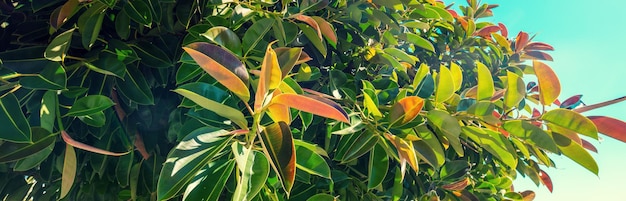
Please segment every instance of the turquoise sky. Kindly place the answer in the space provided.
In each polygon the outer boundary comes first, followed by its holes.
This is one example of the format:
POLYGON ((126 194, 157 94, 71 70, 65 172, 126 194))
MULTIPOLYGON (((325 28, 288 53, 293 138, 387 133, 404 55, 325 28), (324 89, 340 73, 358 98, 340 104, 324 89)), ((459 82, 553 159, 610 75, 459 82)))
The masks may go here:
MULTIPOLYGON (((501 22, 508 27, 510 37, 514 37, 521 30, 537 35, 534 41, 545 42, 554 46, 555 51, 550 53, 554 57, 554 62, 547 62, 555 71, 560 79, 562 87, 561 100, 577 94, 583 94, 583 102, 591 104, 620 97, 626 95, 626 55, 624 50, 626 46, 626 9, 626 0, 620 0, 570 1, 560 0, 484 0, 484 3, 497 4, 501 5, 493 10, 494 16, 484 20, 496 23, 501 22)), ((587 139, 599 149, 599 154, 592 153, 600 168, 598 177, 565 157, 553 155, 557 168, 545 169, 553 180, 554 190, 552 194, 543 186, 537 187, 530 179, 521 177, 514 183, 517 191, 532 190, 537 193, 536 201, 585 200, 624 200, 624 184, 626 180, 626 144, 603 135, 601 142, 587 139)), ((584 113, 584 115, 600 115, 609 116, 626 121, 626 101, 611 106, 584 113)), ((446 4, 454 2, 456 7, 467 4, 465 0, 445 0, 446 4)))

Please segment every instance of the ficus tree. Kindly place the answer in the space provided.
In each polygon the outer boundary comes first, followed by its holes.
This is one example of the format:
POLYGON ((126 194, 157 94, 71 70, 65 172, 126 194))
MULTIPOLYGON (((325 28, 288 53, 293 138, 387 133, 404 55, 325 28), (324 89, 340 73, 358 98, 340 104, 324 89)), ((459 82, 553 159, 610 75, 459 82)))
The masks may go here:
POLYGON ((2 0, 0 22, 0 195, 7 200, 425 200, 533 200, 534 193, 513 188, 512 181, 521 175, 552 189, 551 178, 542 170, 556 166, 550 157, 563 154, 597 175, 599 167, 588 152, 597 150, 588 140, 598 140, 598 132, 626 142, 626 123, 609 117, 582 115, 586 111, 620 102, 623 98, 584 106, 579 94, 559 102, 561 85, 557 76, 546 62, 551 60, 552 45, 536 41, 527 32, 509 35, 505 25, 484 20, 497 5, 482 4, 474 0, 459 8, 434 0, 259 0, 245 1, 223 0, 2 0))

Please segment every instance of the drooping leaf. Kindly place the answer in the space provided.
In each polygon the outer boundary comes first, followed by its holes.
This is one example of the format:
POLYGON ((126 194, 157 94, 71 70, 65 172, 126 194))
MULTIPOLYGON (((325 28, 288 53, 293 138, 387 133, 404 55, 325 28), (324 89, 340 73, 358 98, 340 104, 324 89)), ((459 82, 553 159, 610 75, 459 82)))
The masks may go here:
POLYGON ((405 175, 404 174, 406 170, 406 164, 408 163, 409 166, 416 172, 418 172, 419 168, 418 163, 418 159, 414 149, 413 148, 412 143, 411 141, 407 141, 401 138, 391 134, 387 133, 385 133, 385 138, 387 138, 393 145, 396 149, 398 153, 400 160, 401 167, 400 168, 401 174, 405 175))
POLYGON ((232 54, 222 49, 221 47, 209 44, 209 43, 198 42, 190 44, 186 47, 182 47, 204 70, 219 82, 234 93, 245 102, 249 101, 250 95, 247 85, 248 79, 248 73, 243 63, 232 54))
POLYGON ((322 97, 313 95, 286 94, 284 93, 274 97, 271 101, 271 104, 280 104, 288 106, 292 108, 311 113, 328 118, 334 119, 342 122, 349 123, 348 116, 346 112, 342 109, 340 105, 322 97))
POLYGON ((514 136, 519 138, 531 145, 537 146, 553 153, 559 153, 554 141, 549 134, 542 129, 532 124, 522 120, 514 120, 510 121, 506 121, 503 125, 503 128, 508 132, 514 136))
POLYGON ((479 62, 476 62, 478 77, 478 85, 477 100, 487 100, 491 99, 494 93, 495 92, 493 79, 490 71, 487 66, 479 62))
POLYGON ((16 96, 12 93, 0 98, 0 124, 3 125, 2 132, 0 132, 0 139, 12 142, 21 143, 28 143, 32 141, 32 133, 31 128, 23 113, 21 109, 20 104, 16 96))
POLYGON ((540 100, 543 105, 551 105, 558 97, 561 91, 560 81, 552 69, 547 65, 538 61, 533 61, 533 66, 536 77, 537 76, 538 80, 539 94, 540 100))
POLYGON ((457 119, 453 117, 448 113, 444 111, 438 110, 432 110, 428 112, 427 117, 430 123, 431 123, 440 130, 450 143, 450 144, 458 155, 462 156, 464 153, 462 146, 461 146, 459 137, 461 132, 461 128, 459 124, 457 119))
POLYGON ((330 168, 328 164, 322 156, 318 153, 317 148, 319 147, 311 146, 304 146, 295 144, 296 156, 296 167, 300 170, 322 177, 329 179, 331 178, 331 172, 330 168))
POLYGON ((69 145, 70 144, 66 145, 63 163, 62 176, 61 183, 62 181, 61 187, 59 200, 65 197, 70 191, 74 183, 76 175, 77 165, 77 161, 76 154, 73 148, 73 147, 69 145))
POLYGON ((557 133, 553 133, 553 137, 556 144, 560 150, 563 154, 593 173, 597 175, 599 170, 596 162, 592 156, 580 145, 576 143, 570 139, 564 136, 557 133))
POLYGON ((232 121, 241 128, 248 128, 248 124, 246 119, 242 112, 236 109, 211 99, 204 96, 211 93, 211 91, 221 91, 221 89, 211 85, 204 83, 190 83, 185 85, 181 86, 173 91, 187 98, 197 104, 203 108, 208 110, 214 112, 220 116, 230 119, 232 121))
POLYGON ((552 181, 550 177, 545 171, 541 170, 539 173, 539 177, 541 178, 541 182, 546 186, 551 193, 553 192, 553 185, 552 181))
POLYGON ((504 105, 508 108, 510 108, 517 107, 519 104, 524 98, 526 94, 524 83, 522 79, 516 74, 512 72, 508 71, 507 72, 507 77, 508 82, 506 91, 504 97, 504 105))
POLYGON ((592 121, 586 117, 580 114, 573 111, 561 108, 559 108, 546 112, 540 117, 545 121, 552 123, 559 126, 579 133, 596 139, 598 138, 598 130, 592 121))
MULTIPOLYGON (((72 28, 60 34, 53 39, 48 45, 45 52, 44 53, 44 57, 52 61, 62 61, 64 60, 70 45, 71 40, 73 32, 74 32, 75 28, 72 28)), ((73 1, 69 1, 67 2, 71 2, 73 1)))
POLYGON ((189 134, 173 149, 169 153, 159 176, 157 188, 157 195, 159 200, 163 200, 171 198, 175 196, 193 179, 197 172, 203 168, 208 163, 214 160, 214 157, 225 148, 232 137, 229 132, 215 128, 203 127, 193 131, 189 134))
POLYGON ((237 163, 239 180, 238 178, 237 185, 232 200, 252 200, 258 193, 264 185, 268 178, 270 171, 270 165, 268 159, 261 152, 246 148, 242 145, 238 143, 233 143, 231 147, 237 163))
POLYGON ((293 141, 293 137, 289 126, 284 122, 277 122, 268 126, 261 132, 261 136, 264 148, 264 149, 269 156, 272 162, 270 164, 274 170, 278 173, 279 180, 281 180, 282 186, 288 195, 295 181, 296 161, 296 153, 293 141))
POLYGON ((453 79, 452 74, 448 68, 442 65, 441 65, 439 69, 439 73, 437 76, 436 81, 435 102, 441 103, 449 99, 454 93, 454 88, 455 88, 453 79))
POLYGON ((231 159, 226 161, 224 160, 214 161, 208 164, 204 169, 200 170, 194 178, 187 187, 183 195, 183 200, 187 200, 191 201, 196 200, 219 200, 226 183, 229 179, 235 166, 235 160, 231 159))
POLYGON ((74 102, 74 103, 70 109, 65 116, 83 116, 93 114, 104 110, 114 105, 113 101, 109 98, 105 96, 101 95, 90 95, 81 98, 74 102))
POLYGON ((61 136, 64 142, 69 145, 73 147, 99 154, 113 156, 120 156, 128 154, 131 151, 123 153, 117 153, 109 151, 94 147, 93 146, 82 143, 75 140, 69 136, 66 131, 61 131, 61 136))
POLYGON ((265 100, 265 98, 270 90, 272 90, 278 87, 282 81, 282 73, 279 65, 277 56, 275 51, 271 47, 273 42, 268 45, 266 50, 264 58, 261 67, 261 73, 258 84, 257 91, 255 97, 254 109, 257 111, 263 107, 265 100))
POLYGON ((368 184, 367 182, 368 189, 373 189, 380 185, 383 181, 388 171, 389 167, 389 158, 384 149, 380 144, 376 144, 372 150, 370 151, 370 155, 368 167, 368 184))
POLYGON ((424 100, 416 96, 410 96, 403 98, 393 105, 389 114, 389 118, 392 124, 403 125, 411 121, 416 118, 420 111, 421 111, 424 104, 424 100))
POLYGON ((626 143, 626 122, 624 122, 620 120, 609 117, 603 116, 589 116, 588 118, 595 124, 599 132, 603 134, 626 143))

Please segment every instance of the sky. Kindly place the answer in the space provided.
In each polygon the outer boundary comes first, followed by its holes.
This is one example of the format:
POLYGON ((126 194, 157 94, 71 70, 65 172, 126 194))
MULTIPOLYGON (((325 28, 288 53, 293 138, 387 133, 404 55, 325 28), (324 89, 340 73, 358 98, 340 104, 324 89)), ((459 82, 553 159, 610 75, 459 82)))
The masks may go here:
MULTIPOLYGON (((626 27, 624 23, 626 19, 626 0, 597 0, 593 1, 571 0, 483 0, 483 3, 500 4, 498 8, 493 9, 494 16, 483 20, 495 23, 501 22, 508 27, 509 37, 515 37, 520 30, 525 31, 532 35, 537 34, 534 40, 551 44, 555 49, 551 54, 555 61, 546 63, 553 68, 560 80, 562 89, 559 99, 563 100, 574 95, 583 94, 583 102, 591 104, 626 96, 626 67, 624 49, 626 45, 626 27)), ((553 181, 554 188, 551 194, 544 185, 538 187, 528 178, 519 177, 514 183, 515 191, 531 190, 536 193, 536 201, 573 200, 624 200, 624 183, 626 179, 626 144, 606 136, 600 135, 602 138, 599 142, 593 139, 586 139, 597 147, 599 154, 592 153, 600 169, 598 175, 591 173, 565 156, 551 155, 557 168, 544 168, 553 181)), ((582 113, 587 116, 595 115, 608 116, 626 121, 626 101, 617 104, 582 113)), ((465 0, 443 0, 446 4, 455 3, 454 7, 467 4, 465 0)))

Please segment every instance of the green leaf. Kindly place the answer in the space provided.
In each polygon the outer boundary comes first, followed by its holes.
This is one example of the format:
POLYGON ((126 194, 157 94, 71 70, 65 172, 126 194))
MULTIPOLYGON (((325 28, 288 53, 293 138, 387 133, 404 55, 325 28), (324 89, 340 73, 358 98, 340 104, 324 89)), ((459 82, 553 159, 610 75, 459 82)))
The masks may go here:
POLYGON ((296 154, 296 167, 300 170, 322 177, 329 179, 331 178, 331 171, 329 166, 325 160, 321 155, 316 152, 318 147, 312 146, 304 146, 296 144, 295 146, 296 154))
MULTIPOLYGON (((378 95, 377 97, 373 89, 362 89, 363 95, 363 104, 365 109, 367 109, 368 113, 377 119, 384 117, 378 108, 378 95)), ((396 116, 397 119, 400 116, 396 116)), ((399 114, 397 115, 401 115, 403 114, 399 114)))
POLYGON ((591 155, 580 145, 565 136, 561 135, 557 133, 553 133, 554 141, 555 139, 556 144, 563 154, 582 166, 597 175, 599 171, 598 165, 591 155))
POLYGON ((455 92, 461 89, 463 81, 463 75, 462 68, 457 64, 453 62, 451 62, 450 65, 451 76, 452 76, 454 86, 454 90, 455 92))
POLYGON ((80 120, 86 124, 95 127, 101 127, 105 125, 106 121, 106 117, 103 111, 100 111, 98 112, 86 115, 80 116, 78 116, 79 120, 80 120))
POLYGON ((59 199, 61 199, 65 197, 70 191, 74 183, 76 175, 77 165, 77 161, 76 154, 73 147, 72 146, 68 144, 65 149, 65 154, 64 154, 62 174, 60 195, 59 199))
POLYGON ((24 143, 4 142, 1 146, 0 144, 0 149, 3 150, 0 154, 0 163, 10 162, 26 158, 35 154, 45 149, 55 142, 56 138, 56 135, 53 135, 48 131, 40 127, 32 127, 32 143, 24 143))
POLYGON ((111 54, 106 52, 102 52, 97 60, 90 63, 84 63, 89 69, 102 74, 107 75, 115 76, 121 79, 125 77, 127 69, 125 64, 121 61, 116 58, 116 55, 111 54))
POLYGON ((556 125, 596 139, 598 139, 598 129, 592 121, 586 117, 576 112, 569 110, 561 108, 556 108, 558 109, 551 110, 543 114, 541 117, 542 120, 552 123, 556 125))
POLYGON ((235 32, 226 27, 220 26, 216 26, 218 27, 213 27, 209 29, 204 33, 200 34, 202 36, 223 47, 228 49, 237 55, 242 55, 242 46, 241 41, 235 32))
POLYGON ((51 137, 52 139, 47 147, 31 155, 21 159, 16 162, 14 169, 14 171, 18 171, 22 172, 30 170, 37 167, 38 166, 51 154, 53 150, 55 145, 54 140, 55 137, 51 137))
POLYGON ((199 65, 185 63, 181 63, 176 73, 176 82, 177 84, 181 84, 186 82, 196 77, 201 74, 202 71, 203 73, 203 69, 198 66, 199 65))
POLYGON ((105 96, 101 95, 90 95, 81 98, 76 101, 72 106, 66 115, 67 116, 83 116, 93 114, 104 110, 114 105, 114 102, 109 98, 105 96))
POLYGON ((305 36, 324 58, 325 58, 327 54, 327 50, 326 46, 324 42, 320 37, 314 28, 306 24, 301 24, 301 23, 297 26, 301 29, 305 36))
POLYGON ((106 7, 107 6, 101 3, 98 3, 93 6, 89 8, 89 10, 82 14, 80 18, 78 23, 79 31, 81 34, 81 41, 84 48, 90 50, 92 45, 94 44, 98 37, 101 29, 105 14, 106 7))
POLYGON ((249 77, 247 70, 241 61, 235 56, 218 46, 202 42, 196 42, 182 48, 196 61, 196 63, 221 84, 237 95, 241 99, 245 102, 248 102, 250 98, 250 93, 247 86, 249 77))
POLYGON ((507 85, 507 89, 504 96, 504 105, 508 108, 510 108, 517 107, 521 101, 525 98, 526 94, 526 92, 523 80, 516 74, 512 72, 508 71, 507 72, 507 80, 508 84, 507 85))
POLYGON ((118 183, 121 187, 126 187, 130 184, 130 180, 131 170, 134 163, 134 152, 129 152, 131 153, 119 157, 117 164, 116 163, 115 173, 118 183))
POLYGON ((426 39, 416 34, 410 33, 404 33, 400 38, 414 44, 415 45, 423 49, 433 52, 435 51, 434 47, 432 43, 426 39))
POLYGON ((115 56, 117 60, 121 61, 125 64, 129 64, 139 60, 139 57, 133 48, 126 43, 122 41, 116 39, 112 39, 108 41, 107 47, 108 48, 103 51, 115 56))
POLYGON ((117 88, 124 96, 133 101, 139 104, 146 105, 154 105, 154 97, 151 89, 143 75, 143 74, 138 68, 131 66, 126 68, 127 71, 123 79, 117 79, 116 82, 118 87, 117 88))
POLYGON ((238 176, 237 185, 232 200, 242 201, 247 200, 252 200, 265 184, 268 178, 270 170, 270 165, 265 155, 258 151, 246 148, 239 143, 233 143, 231 147, 237 162, 238 170, 238 176))
POLYGON ((418 60, 419 60, 417 57, 410 55, 404 51, 403 51, 399 49, 390 47, 391 48, 385 48, 383 51, 388 54, 396 58, 401 61, 407 62, 412 65, 415 65, 418 60))
POLYGON ((342 162, 343 163, 348 163, 360 157, 372 149, 376 144, 379 140, 379 137, 375 136, 374 133, 368 130, 363 130, 362 132, 354 133, 346 135, 341 136, 341 139, 337 145, 338 147, 334 159, 342 162))
POLYGON ((547 65, 541 62, 535 60, 533 63, 533 68, 538 80, 539 94, 540 100, 543 105, 551 105, 558 97, 560 93, 561 89, 560 83, 558 78, 552 69, 547 65))
POLYGON ((493 131, 471 126, 463 126, 462 129, 463 133, 468 136, 471 140, 475 142, 482 148, 486 150, 501 161, 507 166, 512 169, 516 168, 518 160, 516 156, 511 153, 515 153, 510 143, 504 136, 499 133, 493 131))
POLYGON ((436 169, 439 169, 444 163, 446 158, 444 152, 442 145, 438 139, 436 135, 429 130, 426 125, 422 125, 415 128, 416 133, 422 140, 414 141, 413 144, 416 152, 421 159, 428 163, 436 169))
POLYGON ((206 164, 214 160, 214 157, 218 154, 225 148, 232 138, 229 132, 220 129, 207 127, 203 127, 193 131, 189 134, 173 149, 169 153, 159 176, 157 188, 157 195, 159 200, 165 200, 176 196, 194 177, 206 164))
POLYGON ((440 67, 439 74, 437 74, 436 85, 435 98, 435 102, 440 103, 441 103, 449 99, 454 93, 454 81, 451 73, 449 69, 442 65, 440 67))
POLYGON ((127 39, 130 35, 130 22, 131 20, 127 13, 123 10, 122 10, 116 15, 115 20, 115 30, 120 39, 127 39))
POLYGON ((136 0, 134 1, 129 1, 124 5, 123 9, 132 20, 143 25, 150 27, 153 20, 152 19, 151 9, 149 5, 145 2, 142 0, 136 0))
POLYGON ((62 61, 64 60, 67 53, 68 48, 69 49, 72 36, 73 32, 74 32, 75 28, 72 28, 60 34, 53 39, 48 45, 45 52, 44 53, 44 57, 49 60, 54 61, 62 61))
POLYGON ((383 181, 389 169, 389 158, 384 149, 380 144, 376 144, 370 152, 368 171, 368 184, 367 182, 368 189, 373 189, 380 185, 383 181))
POLYGON ((219 200, 226 183, 229 179, 235 166, 235 162, 234 158, 229 160, 223 160, 215 161, 210 163, 203 169, 198 172, 198 173, 187 187, 183 195, 183 200, 188 200, 192 201, 197 200, 219 200))
POLYGON ((459 136, 461 132, 461 128, 459 124, 457 119, 453 117, 445 111, 436 110, 432 110, 428 112, 427 117, 430 123, 431 123, 440 130, 450 143, 450 144, 459 156, 463 156, 463 149, 460 143, 459 136))
POLYGON ((490 100, 494 93, 495 92, 493 79, 490 71, 487 66, 479 62, 476 62, 477 71, 478 77, 478 85, 477 100, 490 100))
POLYGON ((278 175, 279 180, 281 180, 283 188, 288 196, 295 181, 296 161, 296 154, 292 134, 289 125, 282 121, 280 122, 274 123, 266 127, 261 133, 262 140, 264 149, 269 156, 271 160, 270 164, 278 175))
POLYGON ((246 119, 242 112, 236 109, 211 99, 209 99, 213 96, 206 96, 212 93, 218 93, 222 90, 214 86, 204 83, 197 82, 199 83, 192 83, 181 86, 173 91, 191 100, 200 106, 210 111, 214 112, 218 115, 226 118, 231 120, 237 125, 242 128, 247 128, 248 124, 246 119))
MULTIPOLYGON (((242 39, 242 44, 244 56, 248 55, 251 51, 255 49, 259 43, 264 43, 263 38, 272 27, 276 20, 269 18, 264 18, 253 23, 250 27, 248 27, 242 39)), ((266 47, 262 46, 261 49, 266 47)))
POLYGON ((66 72, 64 68, 59 63, 55 62, 47 62, 43 69, 40 73, 35 76, 30 76, 24 77, 19 80, 20 84, 26 88, 35 89, 57 90, 61 90, 66 88, 67 78, 66 72))
POLYGON ((316 194, 307 199, 307 201, 333 201, 337 200, 336 198, 331 195, 323 193, 318 193, 320 194, 316 194))
POLYGON ((31 128, 22 111, 20 105, 16 96, 12 93, 0 98, 0 125, 2 125, 2 131, 0 134, 0 139, 12 142, 21 143, 30 143, 32 139, 32 135, 31 128))
MULTIPOLYGON (((137 54, 141 60, 140 62, 145 65, 149 67, 156 68, 168 68, 173 66, 173 63, 169 55, 165 53, 162 49, 152 43, 142 41, 137 43, 138 44, 132 46, 137 54)), ((133 2, 138 2, 137 0, 133 2)))
POLYGON ((56 114, 58 105, 56 91, 46 91, 43 96, 42 99, 41 103, 41 107, 39 111, 40 125, 43 128, 51 132, 53 131, 55 120, 56 122, 56 114))
POLYGON ((553 153, 558 153, 558 150, 553 139, 550 136, 550 135, 540 128, 532 124, 522 120, 514 120, 512 121, 508 121, 503 124, 503 128, 514 136, 518 137, 527 143, 531 145, 537 146, 549 151, 553 153))
POLYGON ((310 95, 288 94, 281 94, 274 97, 271 104, 280 104, 288 106, 292 108, 322 116, 324 117, 333 119, 347 123, 349 123, 348 116, 346 112, 342 109, 340 105, 327 99, 318 96, 310 95))

